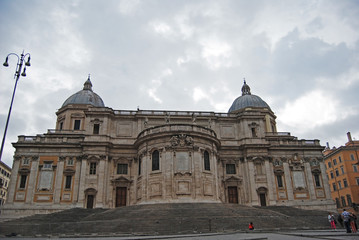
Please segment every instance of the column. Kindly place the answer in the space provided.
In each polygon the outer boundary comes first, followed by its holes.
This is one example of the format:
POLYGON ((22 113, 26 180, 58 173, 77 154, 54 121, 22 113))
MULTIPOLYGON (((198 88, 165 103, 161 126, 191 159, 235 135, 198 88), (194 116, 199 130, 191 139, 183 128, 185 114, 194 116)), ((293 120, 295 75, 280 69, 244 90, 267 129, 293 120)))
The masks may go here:
POLYGON ((16 185, 18 176, 19 175, 18 172, 21 159, 19 158, 14 157, 14 161, 13 162, 11 174, 8 190, 7 204, 13 203, 14 201, 15 192, 17 187, 16 185))
POLYGON ((85 192, 84 194, 85 188, 85 181, 87 168, 87 159, 82 159, 81 162, 81 172, 79 182, 78 204, 76 205, 79 207, 84 207, 83 202, 84 204, 85 196, 85 192))
POLYGON ((64 163, 66 159, 65 157, 60 157, 58 162, 57 167, 56 175, 54 187, 54 203, 59 205, 61 197, 61 193, 62 181, 63 177, 64 163))
POLYGON ((253 204, 259 204, 258 199, 258 195, 256 190, 255 175, 254 166, 253 161, 248 161, 247 164, 248 164, 249 180, 249 193, 250 191, 249 202, 251 202, 253 204))
POLYGON ((283 162, 284 174, 286 186, 288 198, 289 201, 293 201, 294 200, 294 196, 292 184, 291 177, 291 172, 289 166, 290 165, 286 162, 283 162))
POLYGON ((311 170, 311 168, 309 162, 305 162, 304 165, 307 178, 308 186, 309 193, 310 199, 316 199, 315 186, 314 188, 313 177, 311 170))
POLYGON ((276 186, 275 181, 273 168, 269 161, 268 162, 268 158, 266 161, 265 159, 265 166, 267 179, 268 185, 268 195, 269 205, 275 205, 276 201, 276 186))
POLYGON ((31 163, 31 168, 30 173, 28 177, 28 181, 26 195, 26 203, 30 203, 33 202, 34 192, 35 194, 36 188, 36 177, 38 173, 39 169, 38 168, 39 161, 38 157, 33 157, 31 163))
POLYGON ((79 192, 80 183, 81 165, 81 161, 77 158, 79 157, 73 157, 75 160, 75 166, 76 164, 74 179, 74 186, 72 194, 73 202, 74 203, 78 202, 79 192))
POLYGON ((326 171, 325 167, 324 162, 320 162, 320 168, 321 172, 322 182, 324 189, 326 197, 326 199, 332 200, 330 188, 328 181, 327 174, 326 176, 326 171))
POLYGON ((105 168, 105 158, 101 157, 99 162, 98 171, 98 186, 96 198, 96 208, 102 208, 103 206, 103 200, 104 190, 105 168))

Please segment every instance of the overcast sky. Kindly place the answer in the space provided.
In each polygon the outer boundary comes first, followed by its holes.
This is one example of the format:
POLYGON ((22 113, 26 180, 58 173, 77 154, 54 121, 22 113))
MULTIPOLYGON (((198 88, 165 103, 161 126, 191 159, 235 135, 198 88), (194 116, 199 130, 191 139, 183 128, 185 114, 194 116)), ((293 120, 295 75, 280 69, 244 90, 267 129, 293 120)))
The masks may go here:
MULTIPOLYGON (((11 143, 16 142, 18 135, 34 136, 55 128, 56 112, 68 97, 83 88, 83 84, 90 73, 94 91, 101 96, 106 106, 116 110, 129 109, 181 110, 227 112, 235 98, 240 96, 244 77, 254 94, 259 96, 268 103, 276 115, 278 131, 289 132, 300 139, 319 139, 324 146, 328 141, 331 147, 343 145, 347 142, 346 133, 350 131, 353 137, 359 140, 359 0, 296 0, 271 1, 263 0, 212 1, 138 0, 107 1, 83 0, 72 1, 60 0, 0 0, 0 60, 4 61, 7 54, 13 52, 19 54, 23 51, 31 53, 31 67, 27 68, 27 76, 19 80, 9 126, 2 160, 11 167, 14 150, 11 143)), ((9 68, 0 66, 0 132, 2 138, 14 84, 14 75, 17 58, 13 56, 9 60, 9 68)))

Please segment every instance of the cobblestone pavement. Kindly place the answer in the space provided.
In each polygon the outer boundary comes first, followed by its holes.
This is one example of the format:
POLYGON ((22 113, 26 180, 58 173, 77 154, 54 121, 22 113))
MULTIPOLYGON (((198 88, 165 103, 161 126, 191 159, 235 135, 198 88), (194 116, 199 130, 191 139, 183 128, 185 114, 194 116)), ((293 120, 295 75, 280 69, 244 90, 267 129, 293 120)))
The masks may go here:
POLYGON ((96 235, 86 236, 53 236, 32 238, 24 237, 14 237, 0 238, 1 239, 26 240, 55 239, 78 240, 86 239, 97 240, 103 239, 110 240, 153 240, 157 239, 190 240, 306 240, 315 239, 338 240, 359 240, 359 233, 353 233, 347 234, 344 230, 332 231, 330 230, 326 231, 322 230, 320 231, 308 230, 306 231, 276 232, 256 232, 258 231, 244 233, 212 234, 204 234, 182 235, 160 236, 112 236, 114 237, 106 236, 100 236, 96 235))

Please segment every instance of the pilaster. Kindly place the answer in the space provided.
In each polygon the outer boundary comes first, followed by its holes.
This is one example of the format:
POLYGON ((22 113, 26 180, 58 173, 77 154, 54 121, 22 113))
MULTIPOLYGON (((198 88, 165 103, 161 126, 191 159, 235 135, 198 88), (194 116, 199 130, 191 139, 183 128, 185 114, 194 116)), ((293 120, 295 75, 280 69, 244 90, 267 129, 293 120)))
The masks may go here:
POLYGON ((292 187, 291 173, 288 162, 283 162, 284 173, 286 185, 287 193, 289 202, 294 200, 293 185, 292 187))

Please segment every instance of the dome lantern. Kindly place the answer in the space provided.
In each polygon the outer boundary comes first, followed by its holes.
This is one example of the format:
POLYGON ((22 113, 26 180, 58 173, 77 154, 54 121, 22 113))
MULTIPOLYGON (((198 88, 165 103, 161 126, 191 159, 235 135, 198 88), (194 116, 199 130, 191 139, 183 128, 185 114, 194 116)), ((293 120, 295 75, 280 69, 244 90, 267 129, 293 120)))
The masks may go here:
POLYGON ((238 112, 238 111, 248 107, 266 108, 270 110, 271 110, 268 104, 264 101, 258 96, 254 95, 251 94, 249 84, 248 86, 244 78, 244 83, 242 87, 242 96, 241 96, 234 100, 234 101, 228 112, 229 113, 233 113, 238 112))
POLYGON ((84 84, 83 90, 80 91, 76 93, 71 96, 63 103, 62 107, 64 107, 71 104, 78 104, 91 105, 95 107, 105 107, 104 103, 100 96, 93 92, 92 88, 92 84, 90 79, 90 75, 89 74, 88 78, 84 84))

